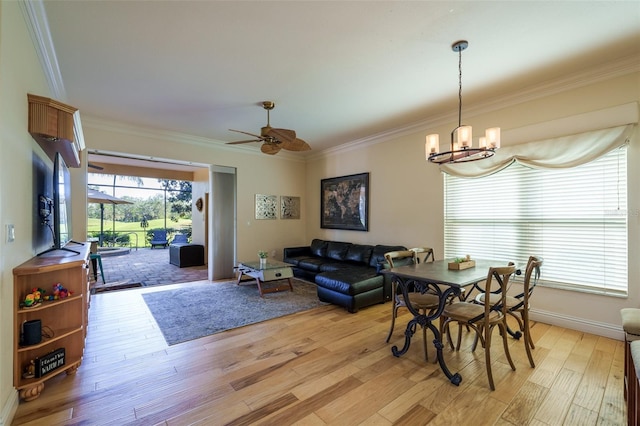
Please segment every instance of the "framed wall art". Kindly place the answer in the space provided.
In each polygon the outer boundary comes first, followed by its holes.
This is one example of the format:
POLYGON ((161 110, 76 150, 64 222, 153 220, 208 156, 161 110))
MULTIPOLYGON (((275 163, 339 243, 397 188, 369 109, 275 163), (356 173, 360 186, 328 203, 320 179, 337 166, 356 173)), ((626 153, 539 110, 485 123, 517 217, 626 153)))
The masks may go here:
POLYGON ((277 195, 269 195, 255 194, 255 219, 277 219, 277 195))
POLYGON ((280 198, 281 206, 280 219, 300 219, 300 197, 290 196, 281 196, 280 198))
POLYGON ((321 228, 364 231, 368 231, 368 211, 369 189, 369 173, 357 174, 339 177, 323 179, 321 181, 321 228))

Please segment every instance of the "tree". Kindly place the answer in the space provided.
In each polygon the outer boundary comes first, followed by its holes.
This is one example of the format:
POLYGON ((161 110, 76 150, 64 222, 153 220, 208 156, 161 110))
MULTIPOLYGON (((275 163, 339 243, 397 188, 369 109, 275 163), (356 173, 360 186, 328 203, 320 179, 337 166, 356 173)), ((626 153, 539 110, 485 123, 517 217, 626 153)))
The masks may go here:
POLYGON ((168 180, 163 180, 159 179, 159 181, 168 195, 168 201, 170 205, 172 220, 177 221, 176 215, 181 218, 191 218, 192 188, 192 183, 188 181, 168 180))

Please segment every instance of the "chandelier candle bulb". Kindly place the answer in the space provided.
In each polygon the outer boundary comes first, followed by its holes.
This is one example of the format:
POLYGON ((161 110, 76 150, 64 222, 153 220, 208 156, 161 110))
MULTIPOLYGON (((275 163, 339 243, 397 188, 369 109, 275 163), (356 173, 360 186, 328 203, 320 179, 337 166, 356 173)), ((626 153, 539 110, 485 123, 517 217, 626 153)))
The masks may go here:
POLYGON ((479 148, 483 149, 487 148, 487 138, 485 137, 480 137, 479 140, 479 148))
POLYGON ((425 148, 428 155, 431 154, 438 152, 439 146, 439 135, 437 134, 431 134, 426 136, 426 141, 425 148))
POLYGON ((459 147, 464 148, 468 148, 472 146, 472 126, 461 126, 456 129, 456 140, 459 147))
POLYGON ((500 128, 498 127, 492 127, 494 128, 490 128, 486 129, 486 139, 488 143, 488 147, 491 148, 496 149, 500 148, 500 128))

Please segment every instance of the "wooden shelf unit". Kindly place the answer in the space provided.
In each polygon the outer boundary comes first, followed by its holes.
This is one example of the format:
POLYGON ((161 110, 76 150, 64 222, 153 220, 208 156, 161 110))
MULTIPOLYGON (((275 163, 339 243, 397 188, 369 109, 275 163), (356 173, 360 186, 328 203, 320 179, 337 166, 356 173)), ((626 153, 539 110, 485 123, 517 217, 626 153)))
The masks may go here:
POLYGON ((69 246, 81 253, 77 255, 64 251, 54 251, 33 258, 13 269, 14 281, 14 385, 23 400, 30 401, 37 398, 44 388, 45 381, 63 372, 74 375, 82 360, 88 321, 89 291, 88 263, 90 243, 69 243, 69 246), (24 378, 23 373, 31 361, 48 354, 59 348, 65 348, 65 365, 40 377, 24 378), (19 305, 34 287, 46 290, 45 296, 53 293, 53 286, 58 282, 73 293, 64 299, 43 302, 39 305, 31 308, 24 308, 19 305), (44 338, 40 343, 27 346, 20 346, 21 328, 24 321, 41 319, 44 338))

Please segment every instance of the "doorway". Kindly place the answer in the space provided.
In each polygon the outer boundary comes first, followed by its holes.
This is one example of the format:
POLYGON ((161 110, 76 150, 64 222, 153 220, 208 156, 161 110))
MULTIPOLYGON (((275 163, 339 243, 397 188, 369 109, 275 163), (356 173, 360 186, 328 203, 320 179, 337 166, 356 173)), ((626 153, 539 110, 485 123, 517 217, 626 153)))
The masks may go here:
POLYGON ((192 181, 192 243, 205 246, 205 262, 207 266, 209 281, 233 277, 234 257, 236 242, 235 222, 236 190, 236 173, 235 168, 187 162, 175 160, 133 156, 125 153, 110 153, 89 151, 87 157, 88 173, 99 173, 113 175, 192 181))

